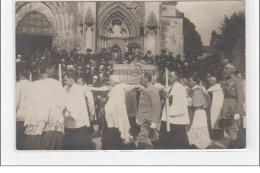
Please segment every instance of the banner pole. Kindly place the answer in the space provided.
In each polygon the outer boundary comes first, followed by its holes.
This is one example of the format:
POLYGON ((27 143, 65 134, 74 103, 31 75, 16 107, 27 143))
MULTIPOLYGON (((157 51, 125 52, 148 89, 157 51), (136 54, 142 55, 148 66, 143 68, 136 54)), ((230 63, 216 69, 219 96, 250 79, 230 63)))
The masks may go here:
MULTIPOLYGON (((165 102, 166 110, 166 118, 167 132, 170 132, 170 124, 169 109, 169 98, 166 97, 166 104, 165 102)), ((168 91, 168 70, 166 67, 165 71, 166 77, 166 91, 168 91)))
POLYGON ((29 77, 30 82, 32 82, 32 72, 30 72, 29 77))

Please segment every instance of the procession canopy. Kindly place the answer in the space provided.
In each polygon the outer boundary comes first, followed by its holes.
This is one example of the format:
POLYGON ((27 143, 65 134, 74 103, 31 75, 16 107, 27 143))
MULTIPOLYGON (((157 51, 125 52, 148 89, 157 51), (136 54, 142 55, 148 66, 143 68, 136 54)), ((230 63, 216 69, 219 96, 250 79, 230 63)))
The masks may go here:
POLYGON ((157 77, 159 74, 157 66, 153 65, 148 65, 140 63, 136 63, 134 64, 114 64, 113 69, 114 75, 118 76, 121 82, 132 84, 139 84, 141 75, 145 73, 146 72, 152 74, 153 80, 151 81, 156 82, 157 78, 157 77))

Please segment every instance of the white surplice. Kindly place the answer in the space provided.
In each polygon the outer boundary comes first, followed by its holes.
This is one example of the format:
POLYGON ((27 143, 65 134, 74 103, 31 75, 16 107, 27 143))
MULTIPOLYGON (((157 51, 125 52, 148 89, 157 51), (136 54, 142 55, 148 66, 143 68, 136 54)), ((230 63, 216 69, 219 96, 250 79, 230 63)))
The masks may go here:
POLYGON ((125 102, 125 91, 128 91, 134 88, 133 86, 122 83, 114 86, 108 94, 109 98, 105 106, 105 117, 107 122, 108 128, 118 128, 119 131, 121 135, 121 138, 127 143, 129 142, 131 137, 129 133, 130 126, 125 102))
POLYGON ((211 86, 207 91, 212 93, 213 97, 212 98, 212 102, 210 110, 211 121, 211 125, 213 129, 220 129, 218 125, 218 122, 220 119, 222 109, 224 100, 224 96, 223 91, 220 85, 218 84, 214 84, 216 85, 211 86))
POLYGON ((85 87, 81 85, 75 84, 74 83, 68 91, 67 97, 66 99, 66 103, 65 103, 67 111, 65 119, 65 127, 68 128, 78 128, 83 127, 85 126, 90 127, 90 119, 86 102, 85 97, 85 93, 88 93, 85 87))
MULTIPOLYGON (((170 94, 172 97, 172 103, 169 107, 170 123, 173 124, 185 125, 190 124, 189 116, 188 111, 188 107, 187 94, 186 90, 184 86, 177 82, 173 84, 172 89, 170 86, 168 91, 168 93, 171 88, 170 94)), ((162 120, 165 121, 166 121, 166 111, 164 106, 162 114, 162 120)))
POLYGON ((25 133, 28 135, 41 135, 43 131, 51 131, 55 130, 64 133, 64 117, 63 112, 64 106, 64 102, 66 94, 59 81, 49 78, 47 79, 39 80, 32 82, 28 90, 27 98, 26 102, 25 111, 25 123, 26 129, 25 133))
POLYGON ((27 98, 28 93, 28 89, 30 86, 31 82, 28 80, 20 80, 20 81, 16 83, 16 120, 17 122, 22 121, 26 120, 25 119, 25 105, 27 98))

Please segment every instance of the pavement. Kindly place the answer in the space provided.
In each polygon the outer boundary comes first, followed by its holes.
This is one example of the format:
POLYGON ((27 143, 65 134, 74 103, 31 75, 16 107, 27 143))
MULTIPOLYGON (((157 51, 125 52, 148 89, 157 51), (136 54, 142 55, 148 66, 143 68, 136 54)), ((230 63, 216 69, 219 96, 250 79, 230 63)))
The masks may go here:
MULTIPOLYGON (((212 142, 209 148, 210 149, 227 149, 227 148, 229 144, 229 138, 226 136, 223 137, 219 139, 212 139, 212 142)), ((101 137, 97 137, 99 138, 93 138, 92 141, 96 149, 97 150, 101 150, 101 145, 102 145, 101 141, 101 137)), ((152 145, 150 141, 147 141, 147 143, 145 149, 153 149, 152 145)), ((94 125, 94 130, 96 134, 98 127, 97 125, 94 125)))

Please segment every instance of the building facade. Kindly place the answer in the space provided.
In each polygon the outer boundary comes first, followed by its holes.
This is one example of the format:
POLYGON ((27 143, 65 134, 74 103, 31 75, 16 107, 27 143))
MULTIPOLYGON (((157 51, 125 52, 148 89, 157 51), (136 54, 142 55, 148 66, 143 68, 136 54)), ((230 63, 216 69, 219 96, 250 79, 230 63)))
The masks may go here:
POLYGON ((111 47, 112 49, 123 53, 127 51, 128 44, 133 43, 145 51, 151 50, 154 55, 158 55, 163 48, 167 49, 175 54, 183 55, 183 14, 176 9, 177 2, 109 2, 29 2, 21 2, 17 1, 15 5, 16 46, 16 51, 22 51, 28 46, 34 49, 41 48, 46 48, 50 49, 56 47, 69 51, 76 47, 84 54, 88 48, 97 51, 103 48, 111 47))

